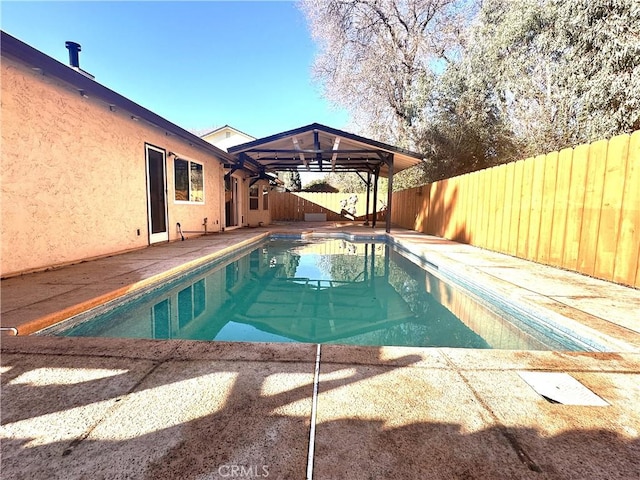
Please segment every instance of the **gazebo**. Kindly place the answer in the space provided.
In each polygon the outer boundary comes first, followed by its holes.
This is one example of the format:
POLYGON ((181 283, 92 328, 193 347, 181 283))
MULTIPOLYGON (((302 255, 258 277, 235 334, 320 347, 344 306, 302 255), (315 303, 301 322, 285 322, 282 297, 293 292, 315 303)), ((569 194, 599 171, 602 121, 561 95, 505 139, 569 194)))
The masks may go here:
MULTIPOLYGON (((392 200, 393 175, 405 169, 419 164, 424 161, 424 155, 316 123, 280 133, 229 148, 228 152, 238 158, 231 171, 244 168, 257 172, 256 180, 260 178, 268 178, 268 174, 280 171, 337 172, 356 172, 367 187, 366 217, 368 222, 370 207, 370 191, 373 184, 373 213, 377 204, 378 188, 378 180, 380 176, 388 178, 386 232, 390 232, 391 222, 390 216, 392 200)), ((372 227, 376 227, 376 215, 373 215, 372 227)))

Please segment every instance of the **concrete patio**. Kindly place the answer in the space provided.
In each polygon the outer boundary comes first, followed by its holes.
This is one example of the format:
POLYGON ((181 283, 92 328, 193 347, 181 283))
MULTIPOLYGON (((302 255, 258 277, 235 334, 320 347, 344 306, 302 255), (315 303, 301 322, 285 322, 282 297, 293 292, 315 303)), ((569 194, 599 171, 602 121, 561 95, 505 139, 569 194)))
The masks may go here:
MULTIPOLYGON (((610 348, 608 353, 515 351, 424 348, 321 346, 319 360, 316 344, 257 344, 29 336, 2 336, 2 466, 2 478, 28 479, 71 478, 228 478, 405 479, 504 478, 531 479, 640 478, 640 291, 406 230, 393 229, 394 240, 453 276, 470 277, 511 299, 539 309, 610 348), (608 404, 604 406, 567 405, 549 402, 522 379, 518 371, 567 372, 608 404), (317 397, 313 394, 317 368, 317 397)), ((2 326, 16 328, 21 335, 32 333, 69 315, 191 267, 269 231, 372 232, 357 225, 297 223, 200 237, 2 281, 2 326)))

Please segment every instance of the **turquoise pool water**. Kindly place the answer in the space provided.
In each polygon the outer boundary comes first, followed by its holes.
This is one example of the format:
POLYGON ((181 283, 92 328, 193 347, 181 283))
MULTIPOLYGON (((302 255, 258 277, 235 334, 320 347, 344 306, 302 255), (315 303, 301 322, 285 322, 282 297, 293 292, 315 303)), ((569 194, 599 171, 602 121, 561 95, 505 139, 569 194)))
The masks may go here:
POLYGON ((93 312, 71 319, 42 333, 60 335, 168 339, 172 338, 217 341, 292 342, 401 346, 425 346, 532 350, 584 350, 589 348, 571 336, 525 318, 519 318, 441 279, 437 272, 411 262, 393 246, 380 242, 334 239, 310 240, 274 238, 252 247, 234 257, 219 261, 127 301, 102 307, 93 312))

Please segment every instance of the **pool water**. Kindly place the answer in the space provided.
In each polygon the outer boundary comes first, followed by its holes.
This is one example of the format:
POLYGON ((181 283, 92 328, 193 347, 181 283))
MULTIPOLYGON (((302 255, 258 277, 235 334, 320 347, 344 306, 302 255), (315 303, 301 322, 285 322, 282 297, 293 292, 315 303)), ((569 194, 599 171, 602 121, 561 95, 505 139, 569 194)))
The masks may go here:
POLYGON ((311 240, 274 238, 254 246, 241 255, 221 261, 126 302, 101 308, 99 314, 82 315, 43 332, 59 335, 168 339, 172 338, 217 341, 291 342, 369 345, 480 348, 528 350, 585 350, 584 345, 567 335, 563 335, 528 320, 515 318, 477 297, 442 280, 436 272, 413 263, 391 245, 379 242, 336 239, 311 240))

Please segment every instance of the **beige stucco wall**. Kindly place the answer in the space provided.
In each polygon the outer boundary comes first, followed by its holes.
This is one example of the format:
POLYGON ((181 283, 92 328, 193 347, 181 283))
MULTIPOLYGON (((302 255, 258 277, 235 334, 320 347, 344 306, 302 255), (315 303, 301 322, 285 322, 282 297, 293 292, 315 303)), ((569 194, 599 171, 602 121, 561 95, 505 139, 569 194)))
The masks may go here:
MULTIPOLYGON (((265 226, 271 223, 270 209, 264 210, 263 203, 262 190, 263 186, 268 186, 268 182, 265 180, 260 180, 254 185, 257 185, 259 190, 258 210, 253 210, 249 209, 249 205, 247 205, 247 225, 252 227, 259 226, 261 222, 265 226)), ((250 203, 249 196, 249 188, 247 187, 246 192, 247 203, 250 203)), ((249 180, 247 180, 247 185, 248 185, 249 180)))
MULTIPOLYGON (((220 193, 223 189, 223 165, 212 156, 185 144, 179 145, 175 141, 167 143, 167 145, 177 145, 166 147, 167 152, 174 152, 182 159, 187 159, 202 164, 204 169, 204 185, 205 191, 204 204, 179 202, 175 200, 174 165, 173 167, 174 157, 167 157, 168 209, 169 236, 172 241, 180 238, 176 225, 180 222, 183 232, 195 232, 204 230, 203 221, 207 217, 207 232, 220 232, 224 223, 224 211, 220 193)), ((196 235, 198 233, 184 233, 185 238, 196 235)))
POLYGON ((1 194, 2 276, 59 265, 142 247, 148 245, 148 234, 145 143, 186 156, 205 165, 205 205, 175 204, 173 181, 173 158, 167 155, 168 219, 170 240, 178 239, 176 222, 180 222, 184 230, 202 230, 202 219, 208 216, 209 230, 219 230, 221 226, 221 210, 222 166, 214 156, 140 120, 135 122, 127 112, 119 111, 113 112, 100 99, 84 98, 72 87, 45 76, 3 56, 1 68, 1 122, 2 129, 1 162, 2 167, 1 194))

